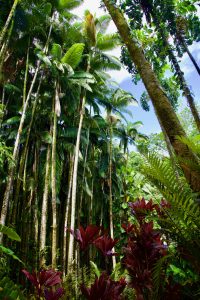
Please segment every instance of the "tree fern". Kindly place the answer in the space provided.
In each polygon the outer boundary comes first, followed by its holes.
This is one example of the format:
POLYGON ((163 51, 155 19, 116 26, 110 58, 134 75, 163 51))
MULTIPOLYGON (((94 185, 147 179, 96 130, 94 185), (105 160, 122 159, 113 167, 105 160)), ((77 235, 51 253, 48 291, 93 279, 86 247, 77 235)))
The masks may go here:
POLYGON ((75 69, 77 67, 81 60, 85 45, 82 43, 77 43, 70 47, 70 48, 66 53, 62 59, 61 61, 68 64, 73 68, 75 69))

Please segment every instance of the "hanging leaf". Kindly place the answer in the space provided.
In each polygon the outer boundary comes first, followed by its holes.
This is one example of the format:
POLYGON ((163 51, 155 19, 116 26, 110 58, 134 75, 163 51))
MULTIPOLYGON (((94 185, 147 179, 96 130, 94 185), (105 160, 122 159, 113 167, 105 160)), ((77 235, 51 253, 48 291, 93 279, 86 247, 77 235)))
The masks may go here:
POLYGON ((70 48, 66 53, 62 59, 62 63, 66 63, 71 66, 71 67, 75 69, 77 67, 81 60, 85 45, 82 43, 77 43, 70 47, 70 48))
POLYGON ((62 49, 60 45, 55 43, 54 43, 51 50, 51 53, 53 57, 54 58, 58 60, 61 60, 62 54, 62 49))
POLYGON ((13 259, 17 260, 23 264, 23 263, 14 253, 11 249, 7 248, 0 244, 0 254, 2 252, 7 255, 11 256, 13 259))
POLYGON ((0 232, 8 236, 8 238, 13 239, 11 240, 19 241, 20 243, 21 239, 17 233, 11 228, 3 225, 1 223, 0 225, 0 232))

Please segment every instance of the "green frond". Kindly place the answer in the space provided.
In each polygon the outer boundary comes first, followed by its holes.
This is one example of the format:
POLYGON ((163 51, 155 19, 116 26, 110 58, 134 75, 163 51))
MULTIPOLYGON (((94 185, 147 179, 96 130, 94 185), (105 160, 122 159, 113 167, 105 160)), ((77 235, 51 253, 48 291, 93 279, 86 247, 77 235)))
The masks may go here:
POLYGON ((152 271, 153 283, 153 292, 152 299, 156 300, 159 299, 160 289, 162 287, 163 281, 163 273, 166 269, 165 267, 166 263, 170 256, 171 255, 168 255, 164 256, 157 261, 152 271))
POLYGON ((62 59, 62 63, 66 63, 70 65, 71 67, 75 69, 81 61, 85 45, 82 43, 77 43, 70 47, 70 48, 66 53, 62 59))
POLYGON ((109 25, 111 20, 111 16, 109 15, 105 15, 98 17, 95 21, 97 31, 101 33, 102 34, 104 34, 108 28, 109 25))
POLYGON ((67 10, 73 9, 81 5, 84 1, 82 0, 59 0, 58 3, 59 8, 62 9, 69 9, 67 10))
POLYGON ((120 42, 118 34, 114 33, 115 34, 106 34, 98 33, 97 36, 97 43, 96 45, 97 49, 101 50, 102 51, 106 51, 115 49, 116 47, 120 45, 120 42))

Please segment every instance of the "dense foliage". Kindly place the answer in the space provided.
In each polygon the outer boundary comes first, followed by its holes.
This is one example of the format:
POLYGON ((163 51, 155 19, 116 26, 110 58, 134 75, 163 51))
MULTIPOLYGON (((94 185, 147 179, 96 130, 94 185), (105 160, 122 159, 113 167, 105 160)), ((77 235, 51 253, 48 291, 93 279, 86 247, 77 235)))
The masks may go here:
POLYGON ((200 283, 200 210, 199 205, 200 183, 200 128, 199 107, 180 67, 180 61, 186 52, 189 56, 196 70, 200 75, 200 69, 190 50, 190 45, 199 42, 198 1, 168 0, 101 1, 101 7, 108 10, 99 17, 87 10, 82 18, 73 14, 73 9, 82 4, 83 0, 20 0, 0 0, 0 209, 0 299, 44 299, 48 300, 69 299, 111 300, 130 299, 142 300, 159 299, 199 299, 200 283), (140 99, 142 108, 148 112, 151 100, 163 132, 147 136, 139 131, 142 122, 132 117, 132 104, 138 105, 137 97, 122 89, 111 77, 108 71, 121 71, 122 63, 126 66, 136 85, 142 78, 145 88, 140 99), (179 113, 179 105, 182 92, 190 108, 185 107, 179 113), (119 33, 109 33, 109 25, 113 18, 119 33), (116 47, 121 47, 121 60, 111 54, 116 47))

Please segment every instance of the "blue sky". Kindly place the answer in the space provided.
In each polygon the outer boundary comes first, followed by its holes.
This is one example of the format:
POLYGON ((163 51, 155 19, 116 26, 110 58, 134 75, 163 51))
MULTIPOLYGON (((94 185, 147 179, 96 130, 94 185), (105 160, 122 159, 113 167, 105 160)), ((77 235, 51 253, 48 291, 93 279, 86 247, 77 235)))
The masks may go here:
MULTIPOLYGON (((134 122, 137 121, 142 121, 144 125, 140 130, 142 132, 148 134, 158 132, 162 131, 161 130, 154 112, 152 105, 151 106, 150 112, 145 112, 139 105, 138 107, 135 106, 131 106, 131 110, 133 115, 133 118, 128 117, 130 121, 134 122)), ((200 104, 200 78, 195 69, 187 54, 185 54, 180 60, 181 67, 187 81, 194 95, 196 102, 200 104)), ((131 76, 124 68, 120 71, 113 71, 109 74, 119 83, 120 87, 127 91, 132 93, 134 97, 138 100, 140 99, 140 95, 144 92, 144 87, 142 83, 138 83, 138 85, 134 85, 131 80, 131 76)), ((78 8, 74 10, 74 13, 82 18, 86 9, 89 9, 92 14, 101 15, 106 13, 103 10, 99 9, 100 4, 100 0, 85 0, 83 4, 78 8)), ((195 43, 189 48, 195 58, 198 64, 200 64, 200 44, 195 43)), ((120 54, 120 48, 119 48, 109 53, 119 58, 120 54)), ((108 32, 115 32, 116 28, 113 22, 111 22, 108 32)), ((186 101, 184 97, 179 97, 183 107, 187 105, 186 101)))

